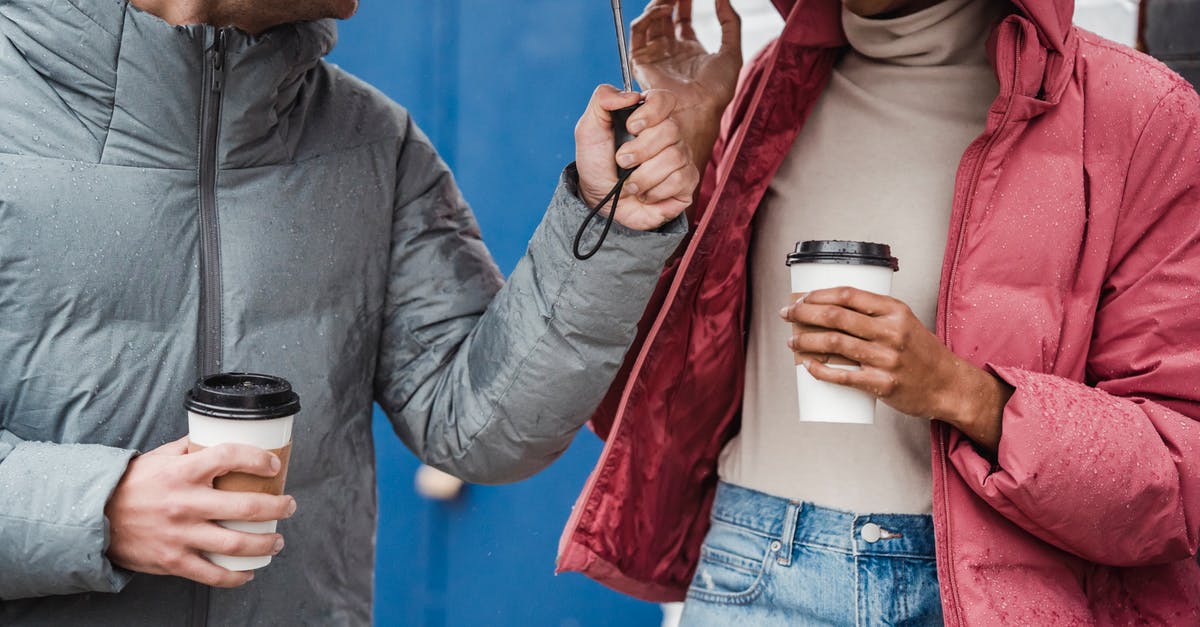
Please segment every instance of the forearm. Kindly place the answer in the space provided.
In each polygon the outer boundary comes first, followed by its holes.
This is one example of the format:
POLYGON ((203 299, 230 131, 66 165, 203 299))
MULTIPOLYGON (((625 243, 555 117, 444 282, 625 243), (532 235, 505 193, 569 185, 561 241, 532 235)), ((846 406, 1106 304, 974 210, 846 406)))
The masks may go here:
POLYGON ((108 540, 108 522, 104 515, 104 506, 135 452, 97 445, 26 442, 7 431, 0 430, 0 504, 0 600, 85 592, 117 592, 128 582, 128 574, 114 568, 105 556, 108 540))
MULTIPOLYGON (((498 483, 522 479, 545 467, 560 455, 603 397, 636 333, 636 327, 665 261, 684 236, 685 224, 677 220, 658 232, 636 232, 616 224, 598 255, 582 263, 570 252, 574 234, 589 210, 575 194, 573 175, 569 170, 525 255, 511 277, 465 336, 431 347, 386 388, 381 401, 397 421, 397 429, 426 462, 477 483, 498 483)), ((397 375, 400 364, 384 362, 380 367, 397 375)), ((587 238, 597 238, 600 226, 594 224, 587 238)))

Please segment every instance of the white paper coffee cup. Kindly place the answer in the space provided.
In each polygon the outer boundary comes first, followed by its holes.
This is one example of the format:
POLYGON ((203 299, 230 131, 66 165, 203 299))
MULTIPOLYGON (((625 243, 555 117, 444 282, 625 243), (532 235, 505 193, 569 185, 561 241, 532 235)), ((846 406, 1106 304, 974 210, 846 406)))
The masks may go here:
MULTIPOLYGON (((893 275, 899 266, 887 245, 863 242, 822 240, 798 243, 794 252, 788 255, 787 262, 790 269, 792 296, 833 287, 852 287, 877 294, 890 295, 893 275)), ((800 422, 873 424, 877 400, 871 394, 849 387, 821 381, 813 377, 803 365, 797 364, 796 369, 800 422)), ((831 367, 857 370, 860 366, 844 360, 834 359, 827 364, 831 367)))
MULTIPOLYGON (((273 452, 281 459, 281 469, 276 477, 268 478, 242 473, 231 473, 215 479, 214 487, 219 490, 260 492, 278 495, 283 493, 290 456, 294 418, 299 411, 299 399, 286 380, 273 376, 245 373, 225 373, 204 378, 188 393, 186 403, 189 425, 189 453, 222 444, 240 444, 254 446, 273 452)), ((248 557, 206 553, 206 557, 216 565, 235 571, 253 570, 271 563, 272 555, 248 557)), ((262 534, 276 532, 278 521, 216 521, 220 526, 239 531, 262 534)))

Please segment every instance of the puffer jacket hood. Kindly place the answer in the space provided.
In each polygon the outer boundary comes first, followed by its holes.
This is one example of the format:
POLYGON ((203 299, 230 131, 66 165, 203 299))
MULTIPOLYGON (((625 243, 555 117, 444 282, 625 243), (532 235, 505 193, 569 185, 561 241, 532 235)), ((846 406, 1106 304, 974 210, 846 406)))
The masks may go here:
MULTIPOLYGON (((1000 88, 982 135, 967 148, 959 168, 939 290, 936 333, 956 354, 1002 378, 1016 390, 1003 413, 1003 438, 995 459, 984 456, 961 432, 933 422, 933 504, 939 579, 947 625, 1200 623, 1200 571, 1195 560, 1200 514, 1200 393, 1194 377, 1200 365, 1200 282, 1200 98, 1185 81, 1148 57, 1070 26, 1073 3, 1021 1, 995 28, 988 45, 1000 88)), ((744 71, 698 196, 695 230, 686 250, 665 272, 629 358, 592 423, 607 443, 564 532, 559 553, 560 571, 581 571, 619 590, 652 600, 682 600, 692 579, 709 522, 719 454, 738 429, 745 361, 748 251, 755 211, 829 77, 845 42, 840 26, 840 3, 830 0, 778 1, 785 29, 744 71)), ((757 594, 752 588, 729 596, 732 604, 757 594)))
POLYGON ((383 408, 401 439, 426 462, 471 481, 492 484, 526 478, 558 457, 605 393, 661 269, 687 229, 681 219, 652 234, 614 227, 585 281, 570 248, 575 230, 589 211, 577 194, 577 174, 568 167, 528 248, 506 286, 445 163, 403 109, 372 88, 322 60, 337 38, 332 21, 285 25, 254 37, 230 28, 174 27, 119 0, 0 1, 0 303, 0 625, 370 624, 372 602, 376 492, 371 421, 373 401, 383 408), (262 372, 287 378, 301 397, 286 488, 300 504, 295 517, 279 523, 288 547, 246 587, 212 591, 184 579, 128 573, 108 561, 109 524, 103 509, 132 457, 187 434, 183 397, 199 375, 222 371, 262 372))

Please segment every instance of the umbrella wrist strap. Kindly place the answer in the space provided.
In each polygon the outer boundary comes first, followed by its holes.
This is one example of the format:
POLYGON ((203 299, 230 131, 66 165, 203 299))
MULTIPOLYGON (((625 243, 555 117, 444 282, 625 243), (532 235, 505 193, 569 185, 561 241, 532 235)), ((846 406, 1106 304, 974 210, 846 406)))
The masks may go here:
POLYGON ((613 187, 603 199, 592 208, 580 226, 574 239, 573 252, 576 258, 580 260, 588 260, 596 254, 603 244, 612 226, 617 210, 618 202, 625 184, 632 172, 626 171, 620 173, 616 182, 613 187), (595 244, 585 252, 581 250, 582 240, 591 223, 597 218, 602 210, 611 203, 611 207, 605 221, 604 226, 595 244))

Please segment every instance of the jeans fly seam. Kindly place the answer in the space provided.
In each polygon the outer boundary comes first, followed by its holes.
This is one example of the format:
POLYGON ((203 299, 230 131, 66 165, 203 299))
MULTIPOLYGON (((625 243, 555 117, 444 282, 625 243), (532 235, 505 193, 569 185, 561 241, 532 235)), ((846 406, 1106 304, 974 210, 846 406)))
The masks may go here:
POLYGON ((788 568, 791 564, 800 511, 800 506, 794 502, 788 504, 783 527, 781 549, 777 558, 777 563, 788 568))
POLYGON ((850 544, 853 558, 854 572, 855 627, 861 627, 861 607, 862 601, 860 575, 859 554, 855 537, 855 531, 857 527, 858 515, 851 520, 850 537, 850 544))

